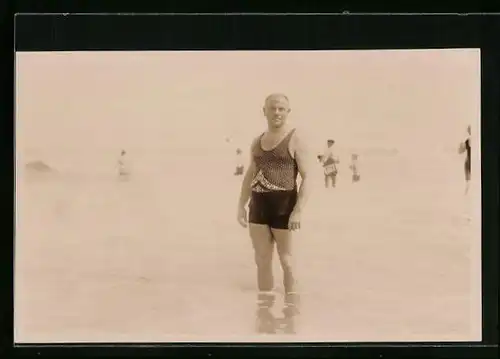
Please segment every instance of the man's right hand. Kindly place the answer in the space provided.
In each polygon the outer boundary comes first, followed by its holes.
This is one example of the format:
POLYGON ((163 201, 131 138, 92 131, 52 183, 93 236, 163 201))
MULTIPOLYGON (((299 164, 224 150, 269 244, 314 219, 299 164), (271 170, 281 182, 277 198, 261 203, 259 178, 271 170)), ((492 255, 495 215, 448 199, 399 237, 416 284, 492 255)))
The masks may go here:
POLYGON ((245 228, 248 226, 247 213, 246 209, 244 207, 240 207, 238 208, 237 219, 238 221, 241 226, 245 228))

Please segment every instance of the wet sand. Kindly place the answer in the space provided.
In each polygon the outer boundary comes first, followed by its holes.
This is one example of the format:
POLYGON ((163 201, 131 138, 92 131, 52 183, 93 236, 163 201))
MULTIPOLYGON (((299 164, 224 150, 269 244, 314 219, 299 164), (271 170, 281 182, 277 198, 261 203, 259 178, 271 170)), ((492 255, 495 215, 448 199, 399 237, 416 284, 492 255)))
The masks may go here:
MULTIPOLYGON (((391 156, 365 168, 361 182, 352 185, 346 169, 341 173, 337 189, 322 189, 321 169, 314 176, 315 187, 303 219, 303 228, 296 236, 297 269, 302 293, 302 311, 299 334, 292 336, 254 335, 255 270, 251 245, 246 230, 239 227, 234 217, 241 177, 232 177, 232 168, 219 168, 218 175, 205 178, 210 182, 200 188, 188 169, 164 177, 138 173, 128 182, 119 183, 113 176, 79 179, 61 176, 48 179, 18 178, 18 226, 16 238, 15 335, 17 342, 290 341, 445 341, 474 340, 480 338, 480 229, 474 200, 477 190, 464 197, 462 177, 451 175, 454 167, 450 165, 443 171, 417 175, 401 168, 402 156, 391 156)), ((280 269, 275 260, 276 291, 282 292, 280 269)), ((279 297, 275 308, 279 312, 282 302, 279 297)))

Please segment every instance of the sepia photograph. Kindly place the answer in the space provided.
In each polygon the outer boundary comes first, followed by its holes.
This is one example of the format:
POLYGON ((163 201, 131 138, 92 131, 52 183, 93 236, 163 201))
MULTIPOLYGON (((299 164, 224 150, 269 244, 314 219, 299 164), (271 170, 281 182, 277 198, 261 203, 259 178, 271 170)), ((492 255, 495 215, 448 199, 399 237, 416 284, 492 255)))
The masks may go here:
POLYGON ((431 50, 241 51, 113 51, 17 52, 15 58, 15 120, 16 184, 14 276, 14 339, 16 343, 337 342, 437 342, 480 341, 482 333, 481 272, 481 81, 480 52, 476 49, 441 49, 431 50))

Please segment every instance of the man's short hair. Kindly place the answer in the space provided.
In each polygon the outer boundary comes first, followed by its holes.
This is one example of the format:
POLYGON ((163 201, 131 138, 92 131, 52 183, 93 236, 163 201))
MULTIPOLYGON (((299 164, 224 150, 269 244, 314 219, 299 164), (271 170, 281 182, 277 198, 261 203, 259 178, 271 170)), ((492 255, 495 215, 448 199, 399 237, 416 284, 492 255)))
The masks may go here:
POLYGON ((289 102, 289 98, 284 94, 280 93, 275 93, 268 95, 265 100, 266 105, 270 99, 273 98, 283 98, 288 102, 289 102))
POLYGON ((332 143, 332 144, 336 142, 332 139, 328 139, 327 142, 328 143, 332 143))

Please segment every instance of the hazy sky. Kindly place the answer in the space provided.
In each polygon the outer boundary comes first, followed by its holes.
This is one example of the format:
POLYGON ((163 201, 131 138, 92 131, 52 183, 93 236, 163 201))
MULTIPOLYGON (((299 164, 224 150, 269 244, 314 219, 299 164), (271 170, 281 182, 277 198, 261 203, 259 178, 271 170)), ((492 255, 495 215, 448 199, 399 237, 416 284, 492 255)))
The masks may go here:
POLYGON ((416 150, 426 143, 428 149, 448 147, 455 148, 464 135, 466 124, 478 125, 480 113, 480 50, 455 50, 381 51, 237 52, 78 52, 16 53, 17 99, 16 120, 18 151, 29 148, 68 150, 133 148, 146 150, 166 148, 213 147, 223 146, 224 137, 232 136, 245 146, 250 139, 266 128, 261 109, 264 98, 269 92, 283 92, 289 96, 292 108, 290 120, 321 145, 327 137, 334 137, 341 147, 394 147, 416 150))

